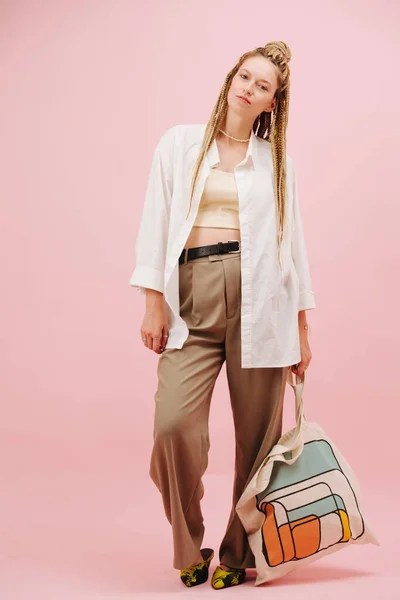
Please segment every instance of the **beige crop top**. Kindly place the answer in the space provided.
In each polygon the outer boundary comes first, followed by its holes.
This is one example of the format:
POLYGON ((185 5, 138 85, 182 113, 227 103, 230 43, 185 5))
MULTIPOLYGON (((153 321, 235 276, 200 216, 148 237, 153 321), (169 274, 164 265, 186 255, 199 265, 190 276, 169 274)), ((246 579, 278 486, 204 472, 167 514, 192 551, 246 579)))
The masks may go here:
POLYGON ((236 229, 240 229, 239 218, 239 204, 236 183, 234 173, 225 172, 215 168, 212 168, 205 184, 194 226, 236 229))

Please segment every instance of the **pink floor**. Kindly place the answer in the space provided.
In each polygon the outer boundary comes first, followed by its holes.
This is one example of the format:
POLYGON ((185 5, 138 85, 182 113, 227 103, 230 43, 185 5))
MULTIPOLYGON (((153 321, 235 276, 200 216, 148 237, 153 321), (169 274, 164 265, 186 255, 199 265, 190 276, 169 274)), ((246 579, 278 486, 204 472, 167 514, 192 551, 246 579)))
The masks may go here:
MULTIPOLYGON (((6 462, 2 456, 3 484, 1 495, 0 550, 0 600, 92 600, 186 596, 216 597, 209 582, 193 589, 185 589, 172 565, 171 539, 169 525, 164 516, 158 491, 144 471, 138 480, 136 471, 122 464, 104 464, 101 474, 83 464, 70 469, 61 464, 58 474, 36 466, 41 450, 36 447, 35 459, 24 458, 7 473, 6 462)), ((351 598, 400 599, 400 592, 398 543, 400 538, 398 512, 400 495, 397 487, 383 489, 371 480, 369 487, 363 484, 364 509, 381 544, 348 547, 271 584, 254 587, 255 570, 248 570, 248 582, 223 593, 251 597, 301 600, 351 598)), ((229 510, 232 479, 207 473, 204 478, 205 492, 203 503, 206 531, 203 545, 213 547, 217 553, 211 568, 217 564, 218 546, 224 531, 229 510)), ((43 454, 51 452, 51 445, 41 449, 43 454)))

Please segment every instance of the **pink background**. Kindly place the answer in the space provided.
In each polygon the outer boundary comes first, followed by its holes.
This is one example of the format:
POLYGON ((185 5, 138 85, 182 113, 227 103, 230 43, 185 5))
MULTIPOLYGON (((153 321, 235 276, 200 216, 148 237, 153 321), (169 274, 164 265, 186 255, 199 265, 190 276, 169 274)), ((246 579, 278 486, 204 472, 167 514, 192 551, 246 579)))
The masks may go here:
MULTIPOLYGON (((364 597, 398 598, 394 580, 395 540, 399 538, 399 385, 396 377, 400 369, 398 301, 399 257, 399 88, 397 75, 399 4, 393 1, 311 1, 278 3, 225 1, 202 2, 103 0, 37 1, 3 0, 0 5, 0 123, 2 292, 0 296, 1 334, 1 394, 0 595, 4 600, 46 598, 139 598, 166 593, 186 593, 172 565, 172 540, 158 491, 148 477, 158 356, 144 347, 139 334, 145 299, 127 284, 134 266, 134 246, 153 149, 163 130, 177 123, 202 123, 208 120, 226 74, 243 52, 273 40, 285 40, 293 52, 288 147, 297 168, 301 206, 317 309, 308 313, 313 357, 307 376, 304 399, 307 419, 319 422, 339 447, 360 479, 364 511, 382 546, 352 546, 274 584, 274 597, 335 598, 352 590, 364 597)), ((218 549, 229 516, 234 452, 228 393, 224 368, 215 388, 210 417, 211 446, 203 504, 206 526, 204 544, 218 549)), ((293 426, 293 391, 287 386, 284 428, 293 426)), ((253 586, 255 575, 242 587, 243 593, 267 593, 253 586)), ((213 593, 207 584, 199 593, 213 593)))

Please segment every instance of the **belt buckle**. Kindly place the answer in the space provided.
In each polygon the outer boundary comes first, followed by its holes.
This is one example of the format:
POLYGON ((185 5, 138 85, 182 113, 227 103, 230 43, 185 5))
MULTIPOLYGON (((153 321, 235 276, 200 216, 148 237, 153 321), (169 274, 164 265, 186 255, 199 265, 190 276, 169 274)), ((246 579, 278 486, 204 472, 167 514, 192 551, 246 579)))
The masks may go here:
POLYGON ((228 253, 238 253, 241 251, 240 247, 241 245, 240 241, 236 240, 228 240, 228 242, 238 242, 239 246, 238 250, 229 250, 228 253))

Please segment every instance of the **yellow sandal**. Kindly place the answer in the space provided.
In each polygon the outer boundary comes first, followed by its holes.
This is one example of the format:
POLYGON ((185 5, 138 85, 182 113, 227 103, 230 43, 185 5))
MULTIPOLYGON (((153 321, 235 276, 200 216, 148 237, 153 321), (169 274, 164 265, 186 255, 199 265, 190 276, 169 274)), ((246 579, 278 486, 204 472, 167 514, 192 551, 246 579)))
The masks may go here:
POLYGON ((214 550, 210 548, 206 548, 199 550, 203 558, 203 561, 186 569, 180 570, 180 577, 183 583, 188 587, 192 587, 203 583, 207 581, 209 572, 209 567, 212 560, 214 556, 214 550))
POLYGON ((227 571, 223 569, 219 566, 217 566, 212 576, 211 584, 214 589, 221 589, 238 585, 244 582, 246 578, 246 569, 241 569, 231 568, 227 571))

